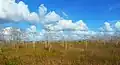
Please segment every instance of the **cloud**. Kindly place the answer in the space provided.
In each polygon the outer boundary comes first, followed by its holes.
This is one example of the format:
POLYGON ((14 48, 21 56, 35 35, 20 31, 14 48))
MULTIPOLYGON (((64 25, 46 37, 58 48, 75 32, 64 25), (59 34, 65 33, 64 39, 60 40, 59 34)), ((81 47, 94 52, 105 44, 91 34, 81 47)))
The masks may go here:
POLYGON ((29 9, 28 8, 28 4, 27 6, 24 2, 20 1, 19 3, 15 3, 15 0, 0 0, 0 18, 3 19, 11 20, 16 21, 24 21, 22 20, 31 21, 39 21, 39 19, 38 14, 34 12, 30 13, 29 9))
POLYGON ((36 26, 35 25, 31 25, 30 27, 25 30, 22 37, 23 37, 23 40, 28 41, 35 41, 36 39, 37 33, 36 35, 37 31, 36 26))
POLYGON ((4 35, 4 39, 7 40, 13 40, 14 38, 14 41, 16 37, 17 38, 17 34, 16 36, 14 32, 18 33, 17 32, 17 31, 22 32, 21 35, 23 35, 18 37, 20 40, 29 41, 36 41, 45 40, 49 39, 47 40, 51 41, 55 40, 53 41, 58 40, 78 40, 87 39, 87 37, 83 35, 89 35, 90 33, 86 31, 71 31, 73 32, 67 31, 61 31, 63 30, 59 31, 53 31, 47 32, 47 31, 43 29, 39 32, 36 31, 36 26, 32 25, 31 25, 29 29, 28 27, 26 31, 21 31, 20 29, 16 29, 12 27, 7 27, 3 29, 4 31, 3 30, 4 35))
POLYGON ((81 30, 86 30, 84 31, 88 30, 88 29, 87 25, 82 21, 84 20, 80 20, 78 21, 74 24, 79 25, 74 29, 81 30))
POLYGON ((29 15, 28 20, 33 22, 33 23, 38 22, 39 22, 39 16, 34 12, 33 12, 29 15), (35 21, 36 22, 34 22, 34 21, 35 21))
POLYGON ((1 32, 0 36, 2 36, 1 40, 2 39, 5 40, 18 40, 22 39, 21 34, 22 34, 20 29, 18 28, 8 27, 6 27, 2 29, 1 32))
POLYGON ((88 28, 86 24, 81 20, 74 23, 73 24, 72 20, 61 20, 60 19, 59 24, 64 28, 62 29, 67 28, 74 30, 78 30, 83 31, 84 29, 84 31, 88 30, 88 28))
POLYGON ((7 21, 14 23, 14 22, 27 21, 31 23, 40 23, 45 24, 54 22, 59 21, 62 17, 59 15, 55 13, 57 12, 53 11, 50 11, 48 14, 47 9, 44 5, 45 4, 42 4, 39 6, 38 13, 34 12, 32 12, 28 9, 28 5, 27 5, 23 2, 21 1, 17 3, 16 4, 15 0, 0 0, 0 19, 5 20, 7 20, 3 22, 9 23, 7 21))
POLYGON ((45 27, 49 29, 49 33, 50 34, 45 34, 48 33, 47 29, 45 32, 47 32, 44 34, 50 36, 50 39, 53 40, 81 40, 79 39, 83 40, 81 39, 86 39, 89 37, 87 36, 93 35, 96 33, 90 32, 89 33, 88 28, 86 24, 81 20, 80 20, 74 23, 72 20, 61 19, 63 20, 59 20, 58 22, 54 22, 57 24, 52 23, 47 25, 46 23, 45 27), (74 38, 76 39, 73 39, 74 38))
POLYGON ((71 29, 75 27, 75 25, 76 24, 72 23, 72 20, 58 20, 60 21, 56 24, 59 26, 63 29, 71 29))
POLYGON ((117 21, 115 24, 115 28, 118 30, 120 30, 120 21, 117 21))
POLYGON ((5 35, 10 35, 12 32, 12 27, 7 27, 3 29, 2 33, 5 35))
POLYGON ((42 22, 46 24, 46 21, 48 23, 49 22, 53 22, 58 21, 62 18, 57 14, 56 15, 55 11, 49 12, 48 14, 47 9, 44 5, 45 4, 42 4, 39 6, 38 13, 34 12, 32 12, 28 9, 28 5, 27 5, 23 2, 21 1, 18 3, 15 2, 15 0, 0 0, 0 19, 11 20, 12 20, 13 24, 15 22, 23 21, 27 21, 31 23, 42 22))
POLYGON ((62 12, 63 15, 67 18, 68 18, 68 15, 64 12, 62 12))
POLYGON ((44 17, 46 15, 47 11, 47 8, 43 5, 45 4, 41 4, 39 7, 39 13, 40 17, 44 17))
POLYGON ((110 25, 110 23, 106 22, 104 23, 105 27, 105 30, 108 31, 112 31, 113 30, 110 25))
MULTIPOLYGON (((27 31, 24 31, 23 36, 24 34, 23 39, 25 41, 42 41, 47 39, 47 35, 46 37, 47 34, 47 31, 43 29, 40 29, 42 30, 38 32, 37 29, 38 28, 34 25, 31 25, 30 27, 25 30, 27 31)), ((49 35, 48 34, 48 36, 49 36, 49 35)))
POLYGON ((29 29, 28 27, 26 31, 29 32, 37 32, 36 26, 35 25, 31 25, 29 29))
MULTIPOLYGON (((28 28, 24 30, 26 31, 22 31, 18 28, 19 29, 16 29, 12 27, 8 27, 4 28, 1 32, 6 36, 4 38, 8 40, 9 40, 11 35, 14 35, 13 39, 15 36, 16 38, 16 33, 14 32, 21 32, 22 37, 21 35, 19 38, 23 40, 32 41, 47 40, 47 36, 50 37, 49 40, 79 40, 88 39, 94 37, 97 39, 98 38, 102 37, 106 34, 113 35, 114 33, 114 29, 111 25, 110 23, 106 22, 105 22, 103 27, 101 27, 102 32, 98 32, 89 30, 89 28, 86 23, 82 20, 81 20, 74 22, 73 20, 69 20, 65 19, 58 14, 54 11, 47 12, 49 11, 47 11, 48 9, 43 5, 45 4, 42 4, 39 6, 38 13, 34 12, 31 12, 28 8, 28 4, 27 6, 24 2, 20 1, 19 3, 15 3, 15 0, 0 0, 0 23, 7 22, 11 22, 15 23, 13 22, 27 21, 31 23, 39 23, 43 25, 42 31, 38 32, 37 29, 38 28, 34 25, 32 25, 28 28), (48 31, 49 28, 49 33, 48 31)), ((120 30, 120 23, 119 21, 114 24, 116 25, 114 25, 117 30, 120 30)), ((65 16, 68 17, 68 15, 64 12, 61 13, 65 16)))
POLYGON ((59 15, 54 12, 56 11, 51 11, 53 12, 49 12, 46 16, 45 14, 45 23, 53 23, 59 21, 61 18, 59 15))
POLYGON ((63 20, 59 20, 58 22, 55 22, 56 24, 53 23, 45 26, 45 27, 49 27, 50 30, 59 30, 57 31, 62 30, 68 30, 75 31, 73 30, 82 31, 87 31, 88 29, 87 25, 81 20, 74 23, 72 20, 61 19, 63 20))
POLYGON ((112 28, 110 24, 111 23, 106 22, 105 22, 103 27, 101 27, 101 31, 109 32, 114 30, 112 28))

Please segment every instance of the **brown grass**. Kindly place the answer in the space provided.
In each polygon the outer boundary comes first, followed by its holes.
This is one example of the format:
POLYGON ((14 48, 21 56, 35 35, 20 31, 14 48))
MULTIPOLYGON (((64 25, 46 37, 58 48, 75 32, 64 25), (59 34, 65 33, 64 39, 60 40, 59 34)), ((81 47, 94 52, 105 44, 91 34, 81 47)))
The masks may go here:
POLYGON ((26 43, 24 44, 15 44, 17 45, 9 44, 0 44, 0 65, 120 65, 120 45, 118 41, 117 44, 108 42, 105 45, 104 43, 99 41, 99 43, 97 42, 83 42, 84 41, 80 42, 66 42, 65 44, 61 42, 52 42, 48 44, 41 44, 41 42, 37 42, 35 45, 35 48, 33 48, 33 44, 28 42, 26 47, 26 43), (86 47, 86 43, 87 43, 87 49, 86 47))

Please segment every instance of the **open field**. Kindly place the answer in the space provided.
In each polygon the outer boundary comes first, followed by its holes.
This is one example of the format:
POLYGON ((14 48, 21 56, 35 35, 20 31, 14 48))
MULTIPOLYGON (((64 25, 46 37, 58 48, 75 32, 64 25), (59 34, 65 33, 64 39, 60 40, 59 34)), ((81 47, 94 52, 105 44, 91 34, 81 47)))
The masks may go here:
POLYGON ((44 44, 43 42, 37 42, 36 44, 28 43, 22 44, 24 43, 13 44, 15 43, 9 44, 11 43, 4 44, 0 44, 0 65, 120 65, 120 46, 119 42, 115 43, 109 42, 104 43, 99 41, 100 42, 85 42, 81 41, 83 42, 66 42, 65 44, 62 42, 52 42, 48 44, 44 44))

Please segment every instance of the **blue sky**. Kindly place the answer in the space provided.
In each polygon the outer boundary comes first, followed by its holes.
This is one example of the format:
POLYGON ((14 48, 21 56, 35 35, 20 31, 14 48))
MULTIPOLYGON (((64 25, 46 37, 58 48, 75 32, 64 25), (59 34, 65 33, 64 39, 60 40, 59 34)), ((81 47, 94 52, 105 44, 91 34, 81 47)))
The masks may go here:
MULTIPOLYGON (((120 0, 16 0, 17 3, 21 1, 22 1, 26 4, 27 4, 30 11, 31 12, 37 12, 38 14, 38 7, 42 4, 43 4, 47 7, 48 11, 54 11, 61 16, 64 17, 62 12, 65 12, 68 16, 69 17, 65 19, 69 19, 74 21, 73 22, 80 20, 82 20, 87 24, 89 28, 93 29, 96 28, 94 29, 98 28, 103 25, 105 21, 107 21, 111 23, 114 23, 114 20, 119 20, 120 18, 120 0)), ((4 25, 8 26, 19 26, 20 28, 24 28, 29 27, 28 23, 24 23, 24 20, 22 23, 18 24, 13 24, 15 25, 8 23, 4 25)), ((41 27, 37 24, 36 24, 39 29, 41 27)))
POLYGON ((19 1, 23 1, 27 4, 30 6, 28 6, 31 11, 37 11, 38 8, 40 4, 44 4, 48 9, 50 11, 54 10, 55 11, 62 16, 62 11, 63 11, 68 15, 68 19, 72 19, 74 21, 81 20, 81 19, 85 21, 88 25, 89 26, 93 28, 95 28, 100 26, 105 22, 103 21, 108 21, 119 20, 120 18, 120 0, 33 0, 35 1, 31 0, 16 0, 19 1))
MULTIPOLYGON (((111 35, 114 35, 116 31, 120 31, 120 1, 118 0, 0 0, 0 29, 2 26, 5 27, 2 31, 6 35, 12 34, 10 30, 13 30, 10 28, 15 27, 21 28, 17 30, 23 29, 26 31, 24 31, 25 33, 30 32, 36 32, 41 33, 35 36, 36 37, 42 37, 39 35, 43 35, 44 38, 44 33, 47 32, 46 28, 49 27, 49 30, 62 30, 62 32, 56 33, 54 36, 56 36, 56 34, 61 36, 61 34, 68 37, 69 39, 69 34, 64 34, 65 30, 71 29, 78 30, 80 31, 76 32, 78 31, 74 31, 75 33, 69 31, 71 37, 76 38, 77 35, 78 39, 80 36, 78 35, 88 35, 97 36, 95 35, 101 34, 100 36, 107 33, 111 35), (102 31, 102 34, 101 32, 99 33, 99 31, 102 31)), ((29 36, 30 35, 34 36, 31 34, 29 34, 25 36, 29 36)), ((34 40, 34 37, 33 38, 34 40)))
POLYGON ((120 18, 119 16, 120 14, 120 0, 73 0, 75 1, 71 0, 33 0, 35 1, 31 0, 16 0, 19 1, 23 1, 27 4, 28 4, 29 9, 32 11, 37 11, 38 8, 40 4, 45 4, 45 5, 48 9, 49 11, 53 10, 60 14, 61 14, 61 11, 63 11, 68 14, 70 19, 75 20, 80 20, 78 19, 87 20, 115 20, 120 18))

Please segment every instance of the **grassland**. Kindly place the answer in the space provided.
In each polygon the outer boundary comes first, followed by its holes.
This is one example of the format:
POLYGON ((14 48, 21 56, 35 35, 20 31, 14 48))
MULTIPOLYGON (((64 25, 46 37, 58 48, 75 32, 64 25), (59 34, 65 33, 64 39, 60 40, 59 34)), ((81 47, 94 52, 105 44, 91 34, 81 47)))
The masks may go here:
POLYGON ((27 43, 16 43, 18 44, 10 43, 1 43, 0 46, 0 65, 120 65, 120 46, 119 42, 104 42, 100 41, 88 42, 82 41, 80 42, 65 42, 65 44, 62 42, 52 42, 48 44, 43 42, 37 42, 34 44, 26 42, 27 43))

